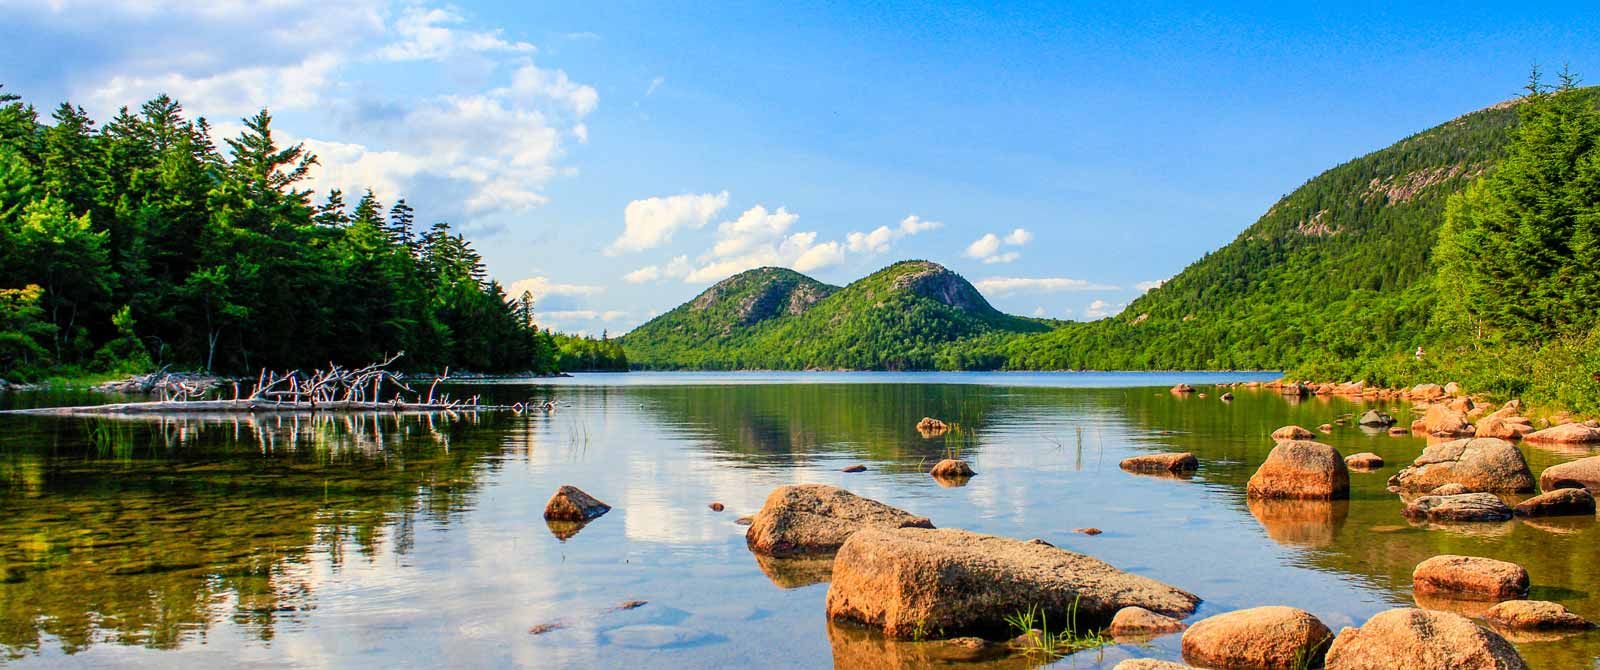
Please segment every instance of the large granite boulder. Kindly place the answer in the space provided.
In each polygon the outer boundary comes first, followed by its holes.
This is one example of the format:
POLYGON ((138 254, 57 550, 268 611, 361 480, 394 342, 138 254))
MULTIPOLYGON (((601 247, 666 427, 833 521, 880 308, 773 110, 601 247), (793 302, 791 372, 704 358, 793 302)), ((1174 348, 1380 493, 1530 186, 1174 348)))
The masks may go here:
POLYGON ((1513 510, 1501 498, 1489 493, 1466 493, 1462 494, 1437 496, 1433 495, 1423 496, 1408 502, 1402 510, 1402 514, 1411 519, 1444 522, 1504 521, 1513 517, 1513 510))
POLYGON ((1279 442, 1248 482, 1247 493, 1250 498, 1285 499, 1332 499, 1349 497, 1349 473, 1346 463, 1337 450, 1328 445, 1308 440, 1289 440, 1279 442))
POLYGON ((1202 620, 1192 625, 1182 637, 1181 646, 1184 659, 1190 664, 1221 670, 1297 670, 1308 667, 1318 667, 1332 633, 1319 619, 1304 610, 1281 606, 1265 606, 1225 613, 1202 620))
POLYGON ((1196 596, 1149 578, 1123 572, 1097 559, 1033 541, 1023 541, 955 529, 883 528, 857 530, 838 551, 826 600, 828 617, 880 628, 887 637, 903 639, 934 632, 940 636, 978 635, 987 636, 1007 633, 1006 618, 1026 607, 1038 607, 1047 620, 1066 622, 1074 613, 1081 629, 1097 629, 1108 625, 1117 611, 1133 605, 1167 616, 1188 616, 1200 601, 1196 596))
POLYGON ((1460 600, 1500 601, 1523 598, 1527 593, 1530 581, 1527 571, 1518 564, 1488 558, 1451 555, 1440 555, 1428 559, 1418 564, 1413 573, 1413 589, 1416 594, 1438 595, 1460 600))
POLYGON ((1527 434, 1524 439, 1531 443, 1566 444, 1587 444, 1600 443, 1600 430, 1582 423, 1566 423, 1527 434))
POLYGON ((1521 403, 1517 400, 1510 400, 1498 410, 1483 417, 1477 422, 1475 436, 1489 438, 1520 439, 1535 431, 1530 420, 1521 415, 1521 403))
POLYGON ((1547 491, 1564 488, 1584 488, 1593 493, 1600 490, 1600 456, 1593 456, 1555 465, 1544 470, 1539 477, 1539 485, 1542 490, 1547 491))
POLYGON ((859 496, 841 488, 818 484, 780 486, 770 494, 747 531, 747 544, 752 551, 778 556, 826 553, 837 550, 852 534, 864 528, 933 528, 929 520, 877 501, 859 496))
POLYGON ((1514 444, 1503 439, 1487 438, 1473 438, 1456 440, 1428 446, 1412 464, 1402 469, 1390 478, 1389 485, 1398 491, 1411 492, 1430 491, 1447 483, 1460 483, 1472 491, 1489 492, 1528 492, 1534 490, 1534 478, 1522 453, 1514 444))
POLYGON ((1359 628, 1344 628, 1328 650, 1325 661, 1325 670, 1526 670, 1527 666, 1512 644, 1496 633, 1475 624, 1469 618, 1453 613, 1410 608, 1386 610, 1374 616, 1359 628))
POLYGON ((1523 501, 1514 507, 1515 514, 1526 517, 1595 515, 1596 511, 1596 501, 1586 488, 1564 488, 1550 491, 1523 501))

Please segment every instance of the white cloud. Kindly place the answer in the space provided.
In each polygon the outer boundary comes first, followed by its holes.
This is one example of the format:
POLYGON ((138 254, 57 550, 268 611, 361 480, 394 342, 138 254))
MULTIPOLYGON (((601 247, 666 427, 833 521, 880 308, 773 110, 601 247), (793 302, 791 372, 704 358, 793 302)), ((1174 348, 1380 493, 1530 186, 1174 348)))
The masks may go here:
POLYGON ((211 119, 220 143, 233 120, 267 107, 294 125, 276 124, 282 137, 297 136, 323 158, 310 186, 319 190, 336 187, 354 194, 369 186, 389 199, 401 195, 450 217, 527 209, 545 203, 544 187, 551 178, 573 172, 560 164, 566 142, 586 143, 589 128, 580 121, 599 105, 594 87, 575 81, 563 70, 540 67, 527 60, 535 45, 505 36, 499 28, 476 26, 459 10, 435 2, 400 5, 392 0, 305 0, 111 3, 52 0, 7 4, 7 21, 63 35, 62 51, 94 55, 73 61, 60 77, 69 84, 68 95, 103 120, 125 105, 134 106, 162 92, 182 102, 189 116, 211 119), (417 96, 409 85, 386 88, 379 82, 411 76, 418 60, 474 69, 473 76, 446 80, 442 92, 417 96), (247 35, 248 39, 217 39, 217 35, 247 35))
POLYGON ((1143 292, 1147 292, 1156 288, 1158 288, 1165 284, 1168 280, 1162 279, 1163 280, 1147 281, 1136 283, 1134 287, 1143 292))
POLYGON ((915 215, 910 215, 900 221, 895 228, 881 226, 869 232, 852 232, 846 235, 846 245, 849 252, 856 253, 882 253, 888 251, 893 241, 944 227, 941 222, 924 220, 915 215))
POLYGON ((1035 308, 1032 314, 1035 317, 1041 318, 1045 317, 1047 313, 1045 308, 1043 306, 1039 306, 1035 308))
POLYGON ((624 281, 631 283, 646 283, 656 281, 661 278, 660 266, 653 265, 640 268, 628 273, 623 276, 624 281))
POLYGON ((393 23, 392 30, 400 39, 384 46, 374 55, 382 60, 397 61, 443 60, 462 51, 482 53, 491 52, 532 53, 537 49, 531 43, 503 39, 501 30, 475 31, 448 27, 465 23, 466 19, 453 9, 414 7, 407 8, 393 23))
POLYGON ((737 220, 719 225, 719 239, 710 251, 701 258, 702 264, 684 276, 685 281, 694 283, 718 280, 742 271, 764 266, 786 266, 802 273, 836 264, 844 259, 845 248, 838 242, 817 242, 818 232, 801 232, 785 235, 788 229, 799 217, 782 208, 770 213, 760 204, 743 213, 737 220))
POLYGON ((624 280, 630 283, 646 283, 666 278, 681 278, 687 276, 693 269, 687 255, 681 255, 673 258, 664 266, 656 265, 645 266, 624 275, 624 280))
POLYGON ((762 244, 782 236, 799 217, 781 207, 770 213, 763 205, 757 205, 742 213, 736 220, 722 223, 718 229, 718 240, 711 250, 711 255, 718 257, 729 257, 745 253, 762 244))
POLYGON ((1007 246, 1018 247, 1028 244, 1033 238, 1033 234, 1022 228, 1016 228, 1003 237, 993 233, 987 233, 968 245, 964 252, 965 256, 979 260, 986 264, 1008 263, 1020 259, 1020 252, 1014 251, 1001 252, 1002 245, 1007 246))
POLYGON ((608 255, 646 250, 670 241, 677 230, 684 228, 700 228, 707 224, 713 215, 728 205, 729 193, 724 191, 717 194, 684 194, 635 200, 629 203, 624 209, 624 232, 605 250, 608 255))
POLYGON ((628 312, 620 310, 558 310, 538 314, 540 318, 556 321, 587 320, 616 321, 627 317, 628 312))
POLYGON ((1115 310, 1120 309, 1122 305, 1113 305, 1102 299, 1097 299, 1092 301, 1085 310, 1084 315, 1091 320, 1104 318, 1108 316, 1115 310))
POLYGON ((1117 290, 1116 286, 1095 283, 1079 279, 1057 277, 1037 278, 993 277, 975 281, 974 286, 987 295, 1003 295, 1015 293, 1042 293, 1076 291, 1117 290))
POLYGON ((647 88, 645 96, 648 97, 654 94, 665 81, 665 77, 659 76, 653 78, 647 88))
POLYGON ((546 297, 551 296, 589 296, 604 292, 604 287, 591 285, 571 284, 556 283, 543 276, 536 276, 514 281, 508 286, 506 292, 508 296, 519 297, 525 291, 531 294, 536 303, 546 297))

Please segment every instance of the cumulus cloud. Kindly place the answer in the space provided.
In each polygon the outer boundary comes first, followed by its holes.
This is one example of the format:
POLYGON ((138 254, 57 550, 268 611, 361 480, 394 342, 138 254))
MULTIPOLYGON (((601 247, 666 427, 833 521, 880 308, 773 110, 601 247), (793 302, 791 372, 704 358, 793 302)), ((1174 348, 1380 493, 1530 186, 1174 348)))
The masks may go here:
POLYGON ((817 242, 817 232, 787 232, 800 217, 780 207, 773 212, 758 204, 742 213, 737 219, 719 224, 718 238, 711 250, 702 256, 700 265, 684 275, 684 280, 693 283, 717 280, 742 271, 763 266, 787 266, 801 273, 833 265, 844 260, 844 247, 838 242, 817 242))
POLYGON ((513 281, 506 289, 507 296, 518 297, 525 292, 530 293, 536 303, 546 297, 553 296, 590 296, 603 292, 604 288, 600 286, 576 284, 567 284, 554 282, 544 276, 537 276, 513 281))
POLYGON ((103 3, 83 0, 15 0, 7 4, 7 19, 25 28, 62 36, 62 49, 87 56, 70 60, 58 78, 68 83, 68 95, 101 119, 164 92, 181 101, 191 117, 208 116, 222 139, 233 120, 267 107, 294 124, 278 123, 279 134, 305 142, 323 158, 310 187, 358 192, 364 188, 427 203, 449 217, 528 209, 545 203, 545 183, 572 170, 561 165, 566 142, 585 143, 590 130, 582 121, 600 102, 597 91, 559 69, 533 64, 534 45, 506 36, 501 29, 476 25, 466 14, 443 3, 400 3, 395 0, 275 0, 271 2, 162 2, 103 3), (449 80, 438 93, 417 96, 411 87, 373 84, 410 75, 419 61, 474 68, 474 76, 449 80), (237 40, 218 40, 217 35, 248 36, 237 40))
POLYGON ((1100 319, 1109 316, 1115 311, 1123 306, 1119 304, 1113 305, 1102 299, 1094 299, 1085 310, 1084 315, 1091 320, 1100 319))
POLYGON ((453 27, 466 23, 466 18, 452 9, 415 6, 405 9, 393 23, 392 30, 399 39, 380 48, 375 54, 378 58, 393 61, 442 60, 462 51, 482 53, 491 52, 531 53, 537 50, 532 43, 505 40, 500 30, 476 31, 453 27))
POLYGON ((1016 293, 1042 293, 1107 290, 1117 290, 1118 286, 1095 283, 1086 280, 1058 277, 1031 278, 1011 277, 990 277, 975 282, 974 286, 984 293, 991 295, 1004 295, 1016 293))
POLYGON ((994 233, 987 233, 968 245, 964 252, 965 256, 979 260, 986 264, 1008 263, 1020 258, 1020 251, 1002 251, 1002 246, 1019 247, 1028 244, 1033 238, 1032 233, 1022 228, 1016 228, 1003 237, 994 233))
POLYGON ((627 317, 628 312, 620 310, 559 310, 542 313, 539 317, 555 321, 588 320, 617 321, 627 317))
POLYGON ((729 193, 725 191, 717 194, 684 194, 635 200, 624 208, 624 231, 605 251, 609 255, 646 250, 669 242, 677 231, 684 228, 700 228, 728 204, 729 193))
POLYGON ((888 251, 893 241, 944 227, 941 222, 925 220, 915 215, 909 215, 892 228, 888 226, 881 226, 869 232, 851 232, 846 237, 847 250, 854 253, 882 253, 888 251))
POLYGON ((1136 283, 1134 287, 1143 292, 1147 292, 1160 287, 1166 283, 1166 278, 1161 280, 1147 281, 1136 283))

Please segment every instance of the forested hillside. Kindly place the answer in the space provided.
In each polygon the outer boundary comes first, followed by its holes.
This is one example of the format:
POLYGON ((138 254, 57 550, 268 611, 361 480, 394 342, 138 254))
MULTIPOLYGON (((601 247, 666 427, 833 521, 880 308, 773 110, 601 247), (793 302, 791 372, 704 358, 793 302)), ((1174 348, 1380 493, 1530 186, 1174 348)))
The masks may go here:
POLYGON ((47 118, 16 96, 0 95, 0 376, 16 381, 58 371, 141 370, 160 365, 228 371, 369 363, 403 350, 406 368, 554 373, 559 352, 551 334, 539 332, 528 296, 507 297, 500 284, 486 277, 479 253, 445 222, 420 227, 408 202, 380 203, 369 191, 350 204, 338 190, 315 197, 301 185, 318 159, 299 146, 280 145, 266 110, 244 121, 245 129, 218 148, 204 119, 188 119, 177 101, 162 96, 98 124, 72 104, 62 104, 47 118))
POLYGON ((1050 327, 1043 322, 1006 315, 994 309, 968 281, 941 266, 927 261, 907 261, 894 264, 839 290, 789 270, 769 268, 748 271, 717 284, 693 300, 637 328, 622 339, 635 366, 654 368, 753 369, 923 369, 967 367, 950 344, 981 335, 1041 332, 1050 327))

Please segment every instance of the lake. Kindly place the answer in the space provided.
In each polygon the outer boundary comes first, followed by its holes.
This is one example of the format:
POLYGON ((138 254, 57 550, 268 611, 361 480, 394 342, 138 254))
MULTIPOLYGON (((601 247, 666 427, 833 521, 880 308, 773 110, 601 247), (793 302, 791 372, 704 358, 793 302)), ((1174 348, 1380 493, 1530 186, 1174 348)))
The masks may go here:
MULTIPOLYGON (((1599 533, 1594 517, 1429 527, 1408 524, 1384 480, 1421 451, 1425 440, 1340 426, 1321 438, 1346 454, 1373 450, 1389 462, 1380 472, 1352 474, 1349 502, 1247 503, 1243 485, 1271 448, 1270 431, 1288 423, 1312 427, 1379 404, 1338 398, 1291 400, 1267 391, 1238 390, 1229 404, 1206 384, 1272 375, 1207 373, 634 373, 455 386, 455 396, 482 393, 491 401, 558 400, 556 413, 95 419, 0 415, 0 665, 11 667, 613 667, 912 668, 929 664, 924 648, 827 622, 825 566, 760 562, 747 550, 738 517, 755 513, 773 487, 798 482, 830 483, 931 518, 936 525, 1049 542, 1188 590, 1206 599, 1193 620, 1234 609, 1280 603, 1310 610, 1336 631, 1387 608, 1412 604, 1410 571, 1436 553, 1468 554, 1517 561, 1531 572, 1534 599, 1556 600, 1589 619, 1600 619, 1599 533), (574 484, 616 508, 576 533, 554 532, 541 517, 544 501, 562 484, 574 484), (1202 467, 1189 479, 1133 476, 1116 467, 1124 456, 1165 451, 1194 451, 1202 467), (958 449, 979 474, 962 487, 944 487, 925 473, 948 449, 958 449), (925 440, 912 427, 924 415, 960 423, 959 435, 925 440), (1209 396, 1173 396, 1166 389, 1183 380, 1209 396), (1072 532, 1092 525, 1105 531, 1096 537, 1072 532)), ((1591 668, 1600 653, 1600 632, 1517 645, 1533 668, 1591 668)), ((1117 646, 1061 658, 1053 668, 1107 668, 1128 657, 1178 658, 1176 634, 1140 646, 1117 646)), ((0 394, 3 407, 111 401, 83 393, 0 394)), ((1534 471, 1592 452, 1522 447, 1534 471)))

